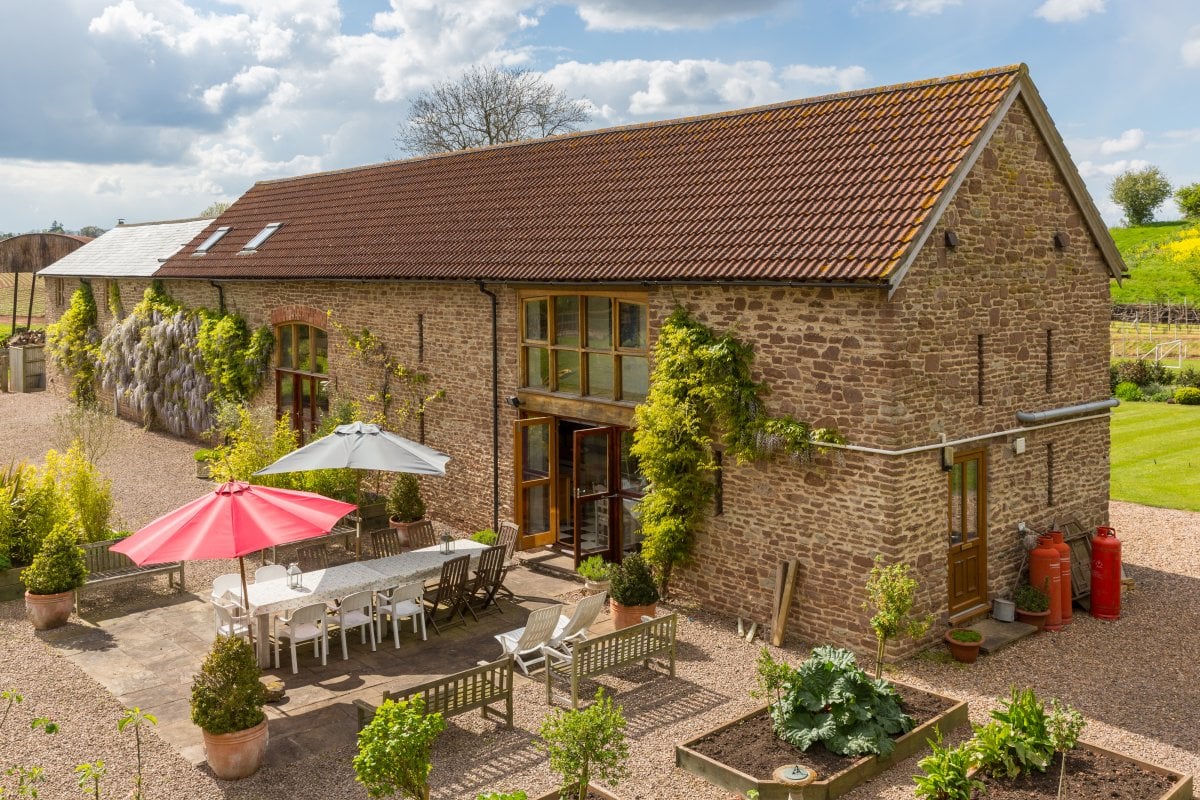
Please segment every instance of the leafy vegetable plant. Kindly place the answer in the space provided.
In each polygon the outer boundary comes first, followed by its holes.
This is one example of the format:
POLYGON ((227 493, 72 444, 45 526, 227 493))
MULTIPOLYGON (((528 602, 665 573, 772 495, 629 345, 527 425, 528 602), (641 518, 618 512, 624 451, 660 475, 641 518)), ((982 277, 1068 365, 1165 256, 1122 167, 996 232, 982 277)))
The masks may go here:
POLYGON ((1031 689, 1018 690, 1013 688, 1010 700, 991 712, 993 721, 983 726, 976 726, 972 745, 979 764, 994 777, 1014 778, 1033 771, 1045 772, 1054 749, 1047 726, 1047 717, 1044 706, 1031 689))
POLYGON ((925 774, 915 776, 916 796, 928 800, 971 800, 972 791, 985 789, 982 782, 967 775, 974 763, 974 757, 967 743, 956 748, 942 747, 943 739, 939 728, 935 728, 935 740, 929 742, 932 753, 918 762, 918 766, 925 774))

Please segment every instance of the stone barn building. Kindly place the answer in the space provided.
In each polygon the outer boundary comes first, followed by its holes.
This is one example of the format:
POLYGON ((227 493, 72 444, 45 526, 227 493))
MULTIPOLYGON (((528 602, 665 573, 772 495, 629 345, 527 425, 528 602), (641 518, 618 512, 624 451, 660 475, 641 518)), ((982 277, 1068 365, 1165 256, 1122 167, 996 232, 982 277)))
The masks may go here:
MULTIPOLYGON (((422 482, 432 515, 473 531, 510 516, 521 524, 521 547, 558 546, 578 558, 597 552, 615 560, 639 542, 636 508, 645 484, 628 452, 634 408, 647 394, 658 326, 678 306, 719 332, 731 331, 756 348, 755 377, 769 385, 768 410, 838 429, 848 442, 812 463, 724 464, 721 506, 699 531, 694 564, 676 574, 675 585, 716 610, 768 620, 778 561, 795 557, 801 565, 789 631, 807 640, 865 647, 872 637, 860 607, 866 574, 876 554, 913 564, 920 582, 919 605, 952 622, 976 616, 1018 580, 1018 522, 1042 526, 1071 517, 1089 526, 1106 521, 1109 480, 1108 289, 1124 267, 1024 65, 705 116, 616 128, 258 183, 153 272, 175 298, 191 306, 226 306, 277 333, 273 375, 259 401, 310 427, 334 396, 366 397, 373 382, 349 357, 338 325, 379 335, 404 364, 427 373, 446 398, 430 407, 416 435, 454 457, 447 478, 422 482)), ((87 267, 53 273, 51 297, 61 302, 87 267)), ((145 274, 118 279, 130 299, 149 283, 145 274)))

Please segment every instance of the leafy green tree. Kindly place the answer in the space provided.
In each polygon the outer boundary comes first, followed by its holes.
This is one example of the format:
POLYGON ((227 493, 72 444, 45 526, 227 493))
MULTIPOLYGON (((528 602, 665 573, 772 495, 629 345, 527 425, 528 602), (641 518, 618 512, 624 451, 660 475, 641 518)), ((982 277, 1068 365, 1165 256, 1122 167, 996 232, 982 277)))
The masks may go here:
POLYGON ((545 741, 544 747, 548 755, 550 769, 559 775, 562 798, 569 798, 568 792, 573 792, 579 800, 586 800, 589 781, 595 778, 614 785, 629 774, 625 763, 630 753, 625 738, 626 723, 620 708, 612 705, 611 699, 605 696, 602 689, 598 689, 593 703, 586 709, 559 710, 545 719, 540 732, 545 741))
POLYGON ((100 335, 97 325, 97 308, 90 285, 84 282, 72 295, 68 308, 59 320, 47 327, 47 342, 49 353, 59 367, 69 376, 71 385, 70 392, 71 398, 81 406, 93 405, 96 401, 95 384, 100 356, 100 335))
POLYGON ((398 796, 412 800, 428 800, 432 744, 446 727, 441 713, 425 714, 424 699, 415 697, 407 701, 386 701, 378 707, 372 720, 358 735, 358 752, 352 761, 357 781, 363 784, 371 798, 398 796))
POLYGON ((1187 218, 1193 219, 1200 218, 1200 181, 1186 186, 1180 187, 1175 193, 1175 200, 1181 210, 1187 218))
POLYGON ((45 232, 50 233, 67 233, 62 223, 56 219, 52 221, 51 227, 47 228, 45 232))
POLYGON ((131 708, 126 708, 118 721, 118 731, 122 732, 131 727, 135 733, 136 755, 136 771, 134 781, 134 789, 130 796, 131 800, 143 800, 144 796, 143 789, 141 740, 141 730, 144 725, 157 725, 157 718, 153 715, 142 711, 139 707, 135 706, 131 708))
POLYGON ((932 623, 932 617, 914 618, 910 613, 914 604, 917 581, 911 577, 909 565, 900 563, 884 566, 882 556, 877 555, 866 586, 868 599, 864 604, 864 609, 874 609, 875 613, 870 622, 877 639, 875 679, 881 679, 887 641, 904 633, 915 639, 923 636, 932 623))
POLYGON ((199 217, 204 218, 216 218, 226 211, 232 203, 224 201, 215 201, 208 206, 204 210, 200 212, 199 217))
POLYGON ((1146 225, 1154 219, 1154 212, 1171 194, 1170 183, 1162 172, 1156 167, 1151 166, 1141 170, 1129 170, 1117 176, 1110 185, 1110 198, 1124 210, 1126 221, 1131 225, 1146 225))
POLYGON ((102 236, 107 230, 98 226, 90 225, 82 227, 79 231, 79 235, 82 236, 94 238, 102 236))
POLYGON ((547 136, 575 131, 590 118, 586 104, 569 97, 538 74, 524 70, 474 65, 453 81, 442 82, 417 95, 413 102, 408 120, 402 125, 395 141, 400 148, 413 154, 431 154, 547 136))

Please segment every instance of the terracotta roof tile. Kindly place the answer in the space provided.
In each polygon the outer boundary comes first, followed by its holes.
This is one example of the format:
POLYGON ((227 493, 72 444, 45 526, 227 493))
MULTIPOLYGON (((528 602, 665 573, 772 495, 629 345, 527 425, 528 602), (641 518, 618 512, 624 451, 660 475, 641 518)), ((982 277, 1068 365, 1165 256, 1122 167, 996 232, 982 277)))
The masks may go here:
POLYGON ((540 281, 762 280, 882 282, 896 269, 939 196, 1022 74, 1023 67, 1008 67, 930 81, 859 91, 716 115, 598 131, 258 183, 159 270, 162 277, 275 278, 381 278, 540 281), (284 225, 253 254, 239 254, 245 243, 271 221, 284 225), (190 254, 217 226, 233 227, 204 257, 190 254))

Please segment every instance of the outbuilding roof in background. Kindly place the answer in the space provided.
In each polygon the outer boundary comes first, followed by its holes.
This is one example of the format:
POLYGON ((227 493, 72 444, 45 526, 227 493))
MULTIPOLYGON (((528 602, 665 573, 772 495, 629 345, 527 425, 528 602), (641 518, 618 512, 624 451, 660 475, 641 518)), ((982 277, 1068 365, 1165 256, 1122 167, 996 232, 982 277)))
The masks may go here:
POLYGON ((933 80, 826 96, 716 115, 587 132, 256 184, 156 273, 174 278, 479 280, 533 282, 754 281, 841 282, 895 286, 1001 119, 1018 96, 1023 96, 1079 202, 1115 276, 1124 268, 1022 64, 933 80), (202 254, 196 251, 221 226, 230 230, 202 254), (270 228, 272 235, 252 247, 248 244, 270 228))
POLYGON ((188 220, 140 223, 117 226, 37 273, 45 277, 150 277, 162 266, 161 261, 177 251, 208 226, 210 219, 192 219, 188 220))

